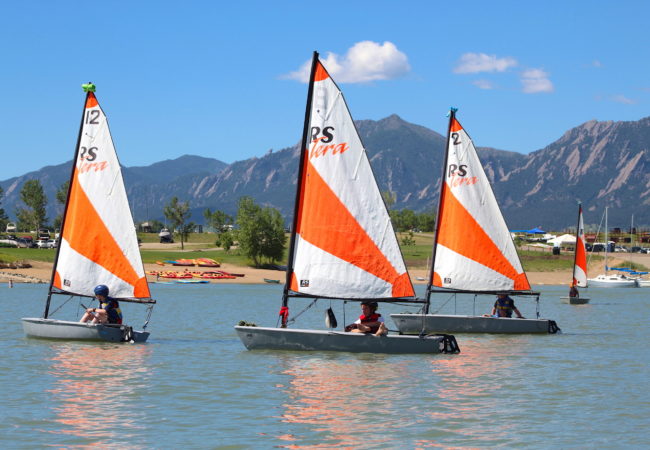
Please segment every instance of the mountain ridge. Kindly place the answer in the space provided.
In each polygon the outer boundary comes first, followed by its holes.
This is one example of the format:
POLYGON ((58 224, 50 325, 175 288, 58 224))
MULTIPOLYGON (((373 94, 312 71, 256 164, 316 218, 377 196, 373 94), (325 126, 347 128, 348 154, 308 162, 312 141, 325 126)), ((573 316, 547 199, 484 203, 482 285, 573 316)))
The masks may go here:
MULTIPOLYGON (((478 146, 480 139, 474 141, 486 173, 490 180, 510 229, 538 226, 551 229, 562 229, 574 226, 577 199, 583 202, 587 223, 598 223, 605 206, 610 206, 610 223, 625 226, 633 213, 637 224, 650 224, 650 117, 634 121, 589 121, 568 130, 548 146, 527 154, 478 146)), ((240 196, 249 195, 260 204, 277 208, 288 220, 293 213, 299 148, 297 143, 277 151, 229 164, 206 156, 186 155, 145 166, 122 167, 135 220, 163 219, 162 209, 172 196, 190 201, 193 211, 192 220, 202 223, 204 208, 220 209, 234 216, 240 196)), ((431 210, 436 207, 446 138, 438 133, 420 125, 409 123, 394 114, 382 119, 355 121, 381 190, 389 190, 396 193, 395 209, 431 210)), ((69 176, 70 162, 51 166, 0 182, 6 193, 1 205, 12 218, 23 182, 31 178, 40 179, 48 197, 48 218, 53 219, 62 207, 55 204, 54 193, 69 176)))

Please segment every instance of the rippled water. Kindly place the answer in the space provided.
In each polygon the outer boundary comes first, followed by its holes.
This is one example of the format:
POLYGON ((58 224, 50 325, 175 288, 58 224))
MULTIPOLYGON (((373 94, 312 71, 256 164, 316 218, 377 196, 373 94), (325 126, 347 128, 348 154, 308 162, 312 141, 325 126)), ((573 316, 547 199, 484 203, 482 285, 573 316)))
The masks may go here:
MULTIPOLYGON (((20 317, 41 315, 46 291, 44 285, 0 285, 0 297, 5 323, 0 332, 4 352, 0 362, 0 446, 4 448, 63 447, 155 448, 342 447, 370 448, 465 447, 649 447, 650 396, 648 392, 650 289, 590 290, 591 304, 583 306, 564 305, 558 300, 567 288, 543 287, 541 315, 556 320, 564 334, 533 336, 456 335, 462 351, 461 355, 391 355, 246 351, 231 327, 242 319, 273 327, 279 307, 282 286, 228 285, 173 286, 156 284, 151 287, 159 302, 152 316, 150 341, 145 345, 64 343, 24 338, 20 317)), ((324 328, 324 311, 330 304, 323 300, 300 317, 300 327, 324 328)), ((341 302, 332 302, 340 325, 358 316, 357 304, 347 304, 345 321, 341 302)), ((443 309, 469 313, 475 306, 470 298, 457 303, 447 302, 443 309)), ((124 305, 128 318, 142 322, 144 307, 124 305)), ((535 307, 521 299, 517 304, 525 315, 533 318, 535 307)), ((407 307, 381 304, 382 313, 408 311, 407 307)), ((295 301, 291 314, 301 311, 308 303, 295 301)), ((486 311, 492 306, 484 301, 475 307, 486 311)), ((67 304, 70 317, 74 315, 78 305, 67 304)))

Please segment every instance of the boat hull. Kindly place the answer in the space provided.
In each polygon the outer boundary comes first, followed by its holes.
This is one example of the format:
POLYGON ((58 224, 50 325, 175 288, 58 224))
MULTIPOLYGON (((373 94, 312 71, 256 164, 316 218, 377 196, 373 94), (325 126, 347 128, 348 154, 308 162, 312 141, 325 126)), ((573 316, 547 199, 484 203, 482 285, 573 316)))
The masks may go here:
POLYGON ((560 297, 562 303, 577 305, 589 303, 590 299, 591 298, 583 297, 571 297, 567 296, 565 297, 560 297))
POLYGON ((420 353, 454 353, 459 351, 454 336, 426 336, 421 338, 416 336, 393 335, 377 336, 358 333, 301 329, 234 326, 245 347, 249 350, 283 350, 306 351, 332 351, 382 353, 397 354, 420 353))
POLYGON ((600 288, 633 288, 638 287, 637 280, 628 278, 623 278, 617 275, 601 275, 597 277, 592 279, 588 279, 588 283, 591 288, 595 287, 600 288))
POLYGON ((554 333, 559 330, 554 321, 546 319, 532 319, 500 318, 480 316, 454 315, 391 314, 392 319, 401 333, 406 334, 420 334, 424 328, 425 333, 483 333, 506 334, 539 334, 554 333))
POLYGON ((637 282, 638 287, 650 287, 650 280, 638 279, 637 282))
POLYGON ((95 341, 118 342, 129 342, 131 341, 141 343, 146 341, 150 333, 145 331, 136 331, 125 325, 118 325, 96 324, 38 318, 23 318, 22 321, 24 331, 27 337, 49 339, 95 341))

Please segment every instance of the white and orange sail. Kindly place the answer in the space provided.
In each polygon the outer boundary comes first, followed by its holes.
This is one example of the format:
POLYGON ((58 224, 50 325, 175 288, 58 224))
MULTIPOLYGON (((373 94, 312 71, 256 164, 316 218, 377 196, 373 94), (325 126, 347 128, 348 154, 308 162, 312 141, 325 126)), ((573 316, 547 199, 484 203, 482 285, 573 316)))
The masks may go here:
POLYGON ((69 187, 69 194, 64 217, 61 239, 52 286, 66 292, 93 297, 93 288, 100 283, 110 287, 110 296, 116 298, 150 298, 150 293, 138 246, 137 238, 119 163, 109 129, 107 119, 96 98, 93 87, 87 94, 78 147, 69 187))
POLYGON ((583 214, 581 205, 579 205, 578 224, 577 223, 575 254, 573 275, 572 286, 587 287, 587 267, 586 244, 584 232, 583 214))
POLYGON ((432 267, 427 293, 433 288, 441 288, 476 292, 521 291, 530 290, 530 285, 520 262, 514 243, 471 139, 455 117, 455 109, 451 109, 444 171, 442 179, 432 267))
POLYGON ((341 92, 315 54, 313 59, 306 123, 297 196, 288 278, 288 290, 307 296, 347 299, 384 299, 414 297, 414 291, 387 211, 364 148, 341 92))

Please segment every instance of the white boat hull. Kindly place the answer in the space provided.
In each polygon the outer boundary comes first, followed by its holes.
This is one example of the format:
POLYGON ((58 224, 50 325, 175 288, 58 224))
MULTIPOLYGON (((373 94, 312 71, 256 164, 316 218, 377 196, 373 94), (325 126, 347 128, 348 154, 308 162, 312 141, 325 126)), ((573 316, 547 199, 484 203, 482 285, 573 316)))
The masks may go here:
POLYGON ((23 318, 22 321, 24 332, 29 337, 38 338, 68 340, 100 341, 115 342, 145 342, 149 336, 149 332, 133 330, 126 325, 117 325, 95 324, 39 318, 23 318))
POLYGON ((560 297, 562 303, 577 305, 589 303, 590 299, 591 298, 583 297, 572 297, 566 296, 564 297, 560 297))
POLYGON ((589 287, 608 288, 633 288, 638 287, 637 280, 628 278, 624 278, 617 275, 599 275, 598 277, 588 280, 589 287))
POLYGON ((484 333, 507 334, 537 334, 556 333, 559 329, 554 321, 546 319, 534 319, 500 318, 480 316, 461 315, 403 314, 390 314, 400 332, 406 334, 420 334, 424 329, 424 333, 484 333))
POLYGON ((301 329, 236 326, 234 327, 243 343, 248 350, 287 350, 310 351, 335 351, 401 354, 416 353, 455 353, 459 351, 454 336, 426 336, 421 338, 417 336, 392 335, 378 336, 356 333, 301 329))

